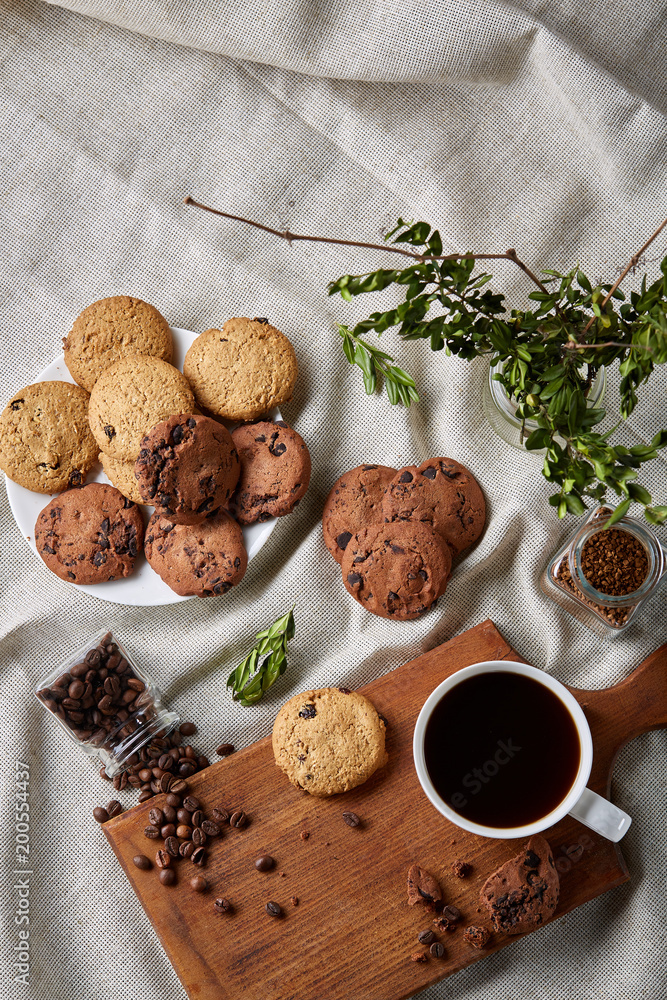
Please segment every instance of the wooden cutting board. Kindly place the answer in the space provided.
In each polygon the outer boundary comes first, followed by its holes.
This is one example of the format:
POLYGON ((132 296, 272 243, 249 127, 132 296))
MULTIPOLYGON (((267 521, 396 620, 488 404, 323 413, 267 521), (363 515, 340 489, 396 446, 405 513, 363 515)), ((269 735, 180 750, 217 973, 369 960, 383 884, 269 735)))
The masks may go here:
MULTIPOLYGON (((152 857, 161 843, 143 837, 149 809, 162 803, 161 795, 104 824, 104 830, 191 1000, 401 1000, 518 939, 497 933, 483 952, 464 943, 461 929, 439 935, 447 949, 444 958, 422 964, 411 961, 412 952, 425 950, 417 941, 418 932, 429 926, 434 915, 406 903, 406 872, 416 862, 439 878, 446 900, 462 910, 462 926, 480 921, 477 899, 480 885, 493 870, 516 853, 521 842, 486 839, 461 831, 434 810, 420 788, 413 766, 411 744, 415 720, 428 694, 443 678, 476 661, 518 658, 489 620, 362 688, 388 722, 389 764, 362 787, 328 800, 317 799, 295 789, 274 764, 270 736, 189 779, 189 787, 209 811, 217 805, 242 807, 252 820, 245 830, 228 829, 210 845, 208 867, 200 870, 184 859, 177 861, 178 884, 167 889, 158 882, 157 871, 138 871, 131 860, 139 852, 152 857), (464 880, 453 877, 449 866, 456 857, 472 862, 473 874, 464 880), (255 859, 266 852, 277 860, 276 870, 263 875, 254 868, 255 859), (210 891, 200 896, 190 888, 189 879, 200 872, 209 880, 210 891), (219 896, 230 898, 236 908, 231 915, 215 913, 212 901, 219 896), (363 820, 363 827, 349 828, 342 819, 343 810, 354 810, 363 820), (265 914, 266 902, 280 902, 285 915, 278 920, 265 914)), ((593 733, 594 761, 589 787, 608 796, 614 759, 622 746, 643 732, 667 726, 667 644, 655 652, 623 683, 603 691, 572 690, 587 715, 593 733)), ((547 833, 561 878, 561 895, 554 919, 629 879, 620 850, 568 817, 547 833)))

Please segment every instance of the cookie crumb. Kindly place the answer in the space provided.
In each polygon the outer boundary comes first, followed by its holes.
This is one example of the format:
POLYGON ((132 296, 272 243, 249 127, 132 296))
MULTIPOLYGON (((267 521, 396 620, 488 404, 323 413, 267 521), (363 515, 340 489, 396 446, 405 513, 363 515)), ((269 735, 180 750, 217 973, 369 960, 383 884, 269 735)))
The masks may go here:
POLYGON ((300 838, 303 842, 304 841, 308 840, 310 835, 308 830, 302 830, 300 833, 300 838))
POLYGON ((486 928, 472 925, 465 928, 463 934, 464 940, 472 946, 478 949, 483 949, 487 944, 490 938, 490 933, 486 928))
POLYGON ((410 959, 414 962, 423 963, 427 962, 428 957, 426 952, 413 952, 410 959))
POLYGON ((470 875, 473 869, 471 864, 460 859, 456 859, 451 865, 451 869, 454 875, 459 878, 464 878, 470 875))
POLYGON ((291 897, 291 902, 294 907, 295 907, 299 905, 299 899, 296 895, 291 897))

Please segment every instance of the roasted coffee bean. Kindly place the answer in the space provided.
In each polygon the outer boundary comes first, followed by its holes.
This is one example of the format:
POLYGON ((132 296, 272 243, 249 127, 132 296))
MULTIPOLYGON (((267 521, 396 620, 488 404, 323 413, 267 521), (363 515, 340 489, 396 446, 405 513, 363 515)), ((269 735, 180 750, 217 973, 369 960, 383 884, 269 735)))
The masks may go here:
POLYGON ((229 823, 231 827, 237 828, 241 828, 245 826, 247 822, 247 817, 243 810, 238 810, 233 812, 229 819, 229 823))
POLYGON ((191 761, 187 760, 183 760, 178 766, 177 770, 181 778, 185 778, 190 777, 196 772, 196 767, 191 761))
POLYGON ((216 911, 220 913, 228 913, 232 911, 232 906, 229 900, 225 898, 217 898, 213 904, 216 911))
MULTIPOLYGON (((181 800, 180 796, 176 794, 171 790, 166 797, 166 802, 167 806, 173 809, 178 809, 181 805, 181 800)), ((172 787, 173 790, 173 784, 172 787)))
POLYGON ((162 810, 158 808, 153 808, 148 812, 148 817, 150 822, 153 826, 160 827, 164 824, 164 815, 162 810))
POLYGON ((148 870, 152 868, 152 863, 148 857, 142 854, 136 855, 133 859, 133 863, 135 867, 141 870, 148 870))
POLYGON ((153 777, 151 768, 144 767, 138 772, 138 776, 140 777, 143 782, 149 782, 153 777))
POLYGON ((174 858, 179 857, 180 845, 179 840, 174 835, 170 835, 165 838, 164 847, 167 852, 174 858))
POLYGON ((123 809, 121 803, 117 800, 112 800, 107 803, 106 808, 107 813, 110 818, 114 817, 122 813, 123 809))
POLYGON ((165 840, 170 837, 175 836, 176 832, 176 825, 172 823, 168 823, 161 827, 160 832, 161 837, 165 840))
POLYGON ((160 881, 162 885, 169 886, 173 885, 176 881, 176 875, 175 871, 171 868, 165 868, 160 871, 158 876, 160 881))
POLYGON ((105 823, 110 818, 106 809, 102 807, 95 807, 93 811, 93 815, 95 820, 99 823, 105 823))
POLYGON ((165 771, 159 781, 160 789, 160 793, 165 793, 169 792, 173 782, 173 776, 169 773, 165 771))
POLYGON ((281 906, 276 902, 270 901, 266 904, 265 909, 267 914, 273 917, 278 917, 282 916, 283 911, 281 906))
POLYGON ((199 770, 204 770, 210 766, 210 762, 209 758, 204 755, 199 755, 196 762, 199 770))
POLYGON ((166 823, 171 824, 175 823, 177 819, 177 814, 176 810, 172 806, 166 805, 163 809, 164 818, 166 823))
POLYGON ((176 829, 176 836, 184 840, 190 840, 192 837, 192 827, 186 824, 180 824, 176 829))
POLYGON ((148 789, 143 789, 140 794, 138 799, 139 803, 144 802, 154 796, 152 790, 148 789))
POLYGON ((162 869, 170 867, 172 863, 172 859, 170 854, 164 850, 160 850, 156 852, 155 860, 157 867, 162 869))
POLYGON ((275 862, 274 858, 268 855, 261 856, 256 859, 254 864, 256 869, 261 872, 267 872, 271 870, 275 867, 275 862))
POLYGON ((191 813, 193 813, 201 807, 200 801, 194 796, 186 796, 183 800, 183 807, 191 813))
POLYGON ((214 808, 212 811, 213 820, 221 824, 228 823, 230 817, 230 813, 226 809, 222 808, 214 808))
POLYGON ((136 788, 140 788, 142 784, 141 780, 137 774, 130 774, 128 777, 128 783, 131 787, 136 788))
POLYGON ((193 735, 197 732, 197 727, 194 723, 190 722, 180 723, 179 730, 181 735, 186 737, 193 735))
POLYGON ((418 941, 423 944, 428 945, 432 943, 435 939, 435 935, 432 930, 426 929, 419 932, 418 937, 418 941))
POLYGON ((194 849, 190 857, 193 863, 202 866, 204 865, 207 857, 205 849, 200 846, 194 849))
POLYGON ((116 790, 124 790, 127 786, 128 780, 128 776, 126 772, 122 772, 121 774, 116 774, 113 779, 113 785, 116 790))
POLYGON ((102 779, 109 781, 112 781, 106 773, 106 771, 104 767, 103 767, 99 769, 99 774, 102 779))
POLYGON ((218 756, 225 757, 231 755, 235 749, 233 745, 229 743, 225 743, 220 745, 217 749, 216 752, 218 756))
POLYGON ((158 839, 160 836, 160 830, 157 826, 153 825, 145 826, 144 832, 144 836, 150 839, 158 839))
POLYGON ((191 838, 193 842, 197 846, 203 846, 207 841, 207 837, 204 831, 200 827, 195 827, 192 831, 191 838))
POLYGON ((430 954, 435 958, 439 959, 443 957, 445 953, 445 949, 441 942, 436 941, 430 945, 430 954))
POLYGON ((206 879, 202 876, 197 875, 190 880, 190 884, 194 891, 201 893, 205 892, 208 888, 208 883, 206 879))
POLYGON ((169 753, 165 753, 159 758, 158 765, 161 769, 171 771, 174 765, 174 761, 169 753))
POLYGON ((191 813, 187 810, 182 807, 177 810, 176 816, 179 823, 190 824, 191 818, 191 813))
POLYGON ((205 817, 203 812, 201 809, 197 809, 192 813, 191 820, 193 827, 200 827, 205 817))
POLYGON ((185 756, 192 760, 196 759, 197 755, 194 749, 191 745, 188 745, 183 748, 185 756))
POLYGON ((342 814, 344 822, 350 827, 359 827, 361 823, 360 817, 355 813, 350 811, 347 811, 342 814))
POLYGON ((150 782, 150 786, 151 790, 155 795, 160 794, 162 790, 160 784, 158 780, 155 779, 150 782))
POLYGON ((442 917, 451 923, 453 923, 459 920, 461 916, 461 912, 456 906, 452 905, 448 905, 444 907, 442 913, 442 917))
POLYGON ((578 861, 582 857, 584 848, 581 844, 573 844, 565 848, 564 852, 567 858, 574 862, 578 861))
POLYGON ((190 841, 185 841, 179 844, 179 852, 180 856, 185 857, 191 857, 196 848, 194 844, 190 841))
POLYGON ((187 791, 187 784, 185 781, 176 779, 172 783, 170 790, 170 794, 173 794, 175 796, 180 796, 187 791))
POLYGON ((220 828, 216 822, 206 819, 202 822, 201 827, 202 831, 209 837, 213 837, 218 836, 221 832, 220 828))

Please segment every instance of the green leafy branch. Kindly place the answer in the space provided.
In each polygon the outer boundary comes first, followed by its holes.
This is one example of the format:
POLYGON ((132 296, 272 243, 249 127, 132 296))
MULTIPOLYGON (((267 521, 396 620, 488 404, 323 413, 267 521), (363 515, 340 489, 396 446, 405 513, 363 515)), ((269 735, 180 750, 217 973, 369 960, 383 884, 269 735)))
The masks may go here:
POLYGON ((227 687, 231 687, 233 700, 245 707, 255 704, 285 671, 287 667, 287 645, 295 633, 293 609, 277 620, 267 629, 256 634, 257 643, 249 654, 230 675, 227 682, 227 687), (262 656, 264 660, 260 663, 262 656))
POLYGON ((358 366, 362 371, 366 393, 370 395, 376 391, 378 374, 383 378, 389 400, 392 404, 401 403, 407 406, 419 400, 414 380, 405 370, 391 363, 394 359, 388 354, 382 351, 378 347, 363 340, 346 326, 338 325, 338 331, 343 340, 343 350, 350 364, 358 366))

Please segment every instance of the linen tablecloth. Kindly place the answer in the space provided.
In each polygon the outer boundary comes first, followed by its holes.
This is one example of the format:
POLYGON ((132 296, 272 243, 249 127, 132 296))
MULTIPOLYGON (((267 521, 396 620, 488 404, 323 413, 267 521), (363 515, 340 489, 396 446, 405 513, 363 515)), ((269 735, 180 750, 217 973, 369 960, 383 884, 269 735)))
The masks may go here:
MULTIPOLYGON (((45 1000, 183 1000, 185 994, 91 813, 111 796, 90 761, 66 739, 32 696, 38 679, 86 636, 110 625, 161 688, 168 706, 199 725, 195 744, 209 754, 224 740, 241 747, 268 733, 281 702, 309 686, 363 684, 489 616, 525 659, 580 688, 618 682, 667 637, 666 589, 627 637, 600 640, 542 596, 537 586, 541 568, 575 524, 556 521, 536 458, 503 444, 481 411, 486 369, 384 335, 390 350, 417 377, 422 402, 408 411, 363 394, 360 376, 343 359, 335 322, 353 322, 393 295, 349 305, 325 294, 328 280, 388 264, 386 254, 313 244, 293 245, 182 206, 184 195, 279 228, 377 242, 399 217, 429 220, 440 229, 447 251, 516 249, 533 269, 580 265, 593 277, 613 278, 665 216, 667 168, 665 6, 660 0, 592 0, 588 3, 389 0, 197 2, 178 0, 90 0, 53 6, 30 0, 0 0, 0 198, 1 216, 0 320, 2 404, 53 360, 78 311, 99 297, 124 293, 153 302, 173 325, 199 332, 234 315, 266 316, 294 342, 302 374, 284 414, 310 445, 314 472, 309 494, 253 561, 240 588, 220 598, 149 609, 110 605, 70 588, 47 571, 20 536, 0 486, 2 595, 0 600, 3 962, 0 997, 45 1000), (349 598, 321 538, 321 508, 332 482, 360 462, 405 465, 435 455, 450 455, 472 468, 487 494, 489 523, 479 544, 458 568, 437 611, 403 625, 373 617, 349 598), (224 683, 255 635, 294 602, 296 622, 288 672, 258 706, 248 710, 232 704, 224 683), (14 949, 18 940, 14 801, 16 760, 30 764, 30 974, 27 986, 14 982, 14 949)), ((430 990, 427 999, 656 1000, 667 993, 664 903, 666 733, 644 735, 622 751, 614 773, 613 799, 635 819, 623 845, 632 881, 430 990)), ((623 433, 633 442, 667 426, 667 378, 659 372, 623 433)), ((531 289, 519 270, 500 262, 493 284, 518 304, 531 289)), ((667 502, 665 454, 641 475, 660 503, 667 502)), ((649 278, 667 247, 664 238, 647 254, 649 278)), ((614 408, 614 378, 606 400, 614 408)))

